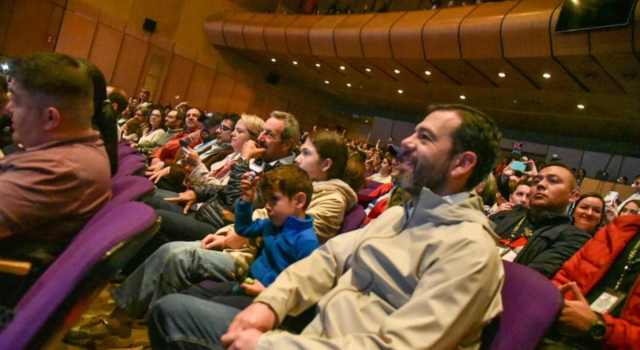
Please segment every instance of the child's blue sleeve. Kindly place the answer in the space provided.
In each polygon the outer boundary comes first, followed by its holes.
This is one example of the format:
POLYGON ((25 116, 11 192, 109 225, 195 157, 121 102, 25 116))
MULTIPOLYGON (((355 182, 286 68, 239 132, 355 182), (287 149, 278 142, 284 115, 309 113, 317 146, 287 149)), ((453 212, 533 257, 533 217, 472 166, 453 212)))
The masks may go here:
POLYGON ((236 232, 243 237, 254 238, 262 235, 266 226, 271 223, 269 220, 261 219, 254 222, 252 220, 252 216, 253 208, 251 203, 238 200, 235 207, 235 220, 234 227, 236 232))
POLYGON ((311 235, 300 235, 296 241, 296 260, 300 260, 306 257, 312 253, 315 249, 319 247, 319 242, 313 230, 310 230, 311 235))

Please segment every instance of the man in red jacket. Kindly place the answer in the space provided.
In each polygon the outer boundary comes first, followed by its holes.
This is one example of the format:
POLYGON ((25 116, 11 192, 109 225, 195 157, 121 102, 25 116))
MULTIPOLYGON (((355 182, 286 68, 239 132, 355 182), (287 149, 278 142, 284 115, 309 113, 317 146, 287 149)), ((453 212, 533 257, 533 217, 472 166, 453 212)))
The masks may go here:
POLYGON ((568 260, 554 277, 553 281, 565 295, 566 300, 559 318, 560 325, 552 336, 553 340, 547 339, 547 343, 575 348, 640 349, 640 214, 620 217, 596 233, 573 257, 568 260))

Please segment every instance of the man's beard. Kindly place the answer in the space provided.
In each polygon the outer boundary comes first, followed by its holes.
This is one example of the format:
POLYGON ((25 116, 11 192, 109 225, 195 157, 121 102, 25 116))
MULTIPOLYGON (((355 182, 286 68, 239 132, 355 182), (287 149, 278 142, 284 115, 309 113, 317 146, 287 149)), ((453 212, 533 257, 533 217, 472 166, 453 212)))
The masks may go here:
POLYGON ((413 171, 401 169, 398 178, 398 185, 414 196, 419 195, 423 188, 428 188, 435 192, 441 190, 446 181, 450 161, 447 161, 439 166, 435 166, 432 164, 424 164, 418 160, 413 167, 413 171))

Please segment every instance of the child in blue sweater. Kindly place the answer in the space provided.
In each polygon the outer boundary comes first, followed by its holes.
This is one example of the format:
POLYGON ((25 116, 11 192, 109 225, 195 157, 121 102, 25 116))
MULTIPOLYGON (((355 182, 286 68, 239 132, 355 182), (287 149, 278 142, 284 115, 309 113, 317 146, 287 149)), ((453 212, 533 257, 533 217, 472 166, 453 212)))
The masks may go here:
POLYGON ((215 282, 192 286, 182 293, 204 298, 238 308, 243 308, 252 302, 253 298, 273 282, 280 272, 292 264, 310 255, 319 245, 311 218, 304 213, 311 200, 313 189, 312 183, 305 171, 294 165, 283 165, 265 173, 259 179, 253 174, 245 174, 241 180, 242 194, 235 207, 235 230, 239 235, 249 238, 258 238, 262 240, 261 249, 249 269, 248 277, 241 283, 231 282, 215 282), (269 218, 252 221, 253 203, 257 196, 263 202, 269 218))

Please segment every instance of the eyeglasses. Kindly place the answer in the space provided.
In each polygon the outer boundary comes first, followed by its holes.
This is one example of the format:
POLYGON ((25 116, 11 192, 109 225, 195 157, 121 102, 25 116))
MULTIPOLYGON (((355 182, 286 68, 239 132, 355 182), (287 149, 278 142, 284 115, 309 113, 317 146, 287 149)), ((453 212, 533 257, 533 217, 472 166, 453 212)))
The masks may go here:
POLYGON ((233 129, 234 128, 221 124, 220 127, 221 130, 224 131, 232 131, 233 129))

